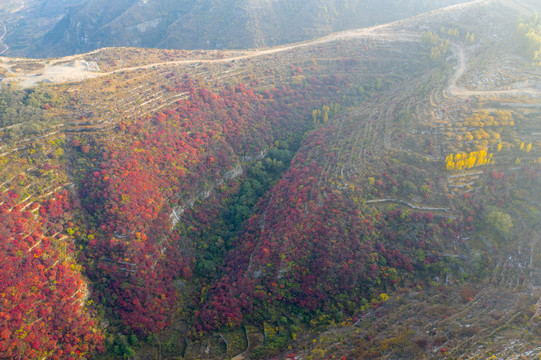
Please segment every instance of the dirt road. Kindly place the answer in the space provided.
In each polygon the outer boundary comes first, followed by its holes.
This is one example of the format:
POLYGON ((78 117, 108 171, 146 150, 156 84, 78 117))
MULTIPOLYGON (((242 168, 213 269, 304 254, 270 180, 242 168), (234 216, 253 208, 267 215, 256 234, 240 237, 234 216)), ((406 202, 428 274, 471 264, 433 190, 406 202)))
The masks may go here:
POLYGON ((455 96, 469 97, 472 96, 515 96, 522 95, 541 96, 541 90, 535 89, 512 89, 490 90, 469 90, 458 86, 457 83, 460 78, 464 75, 468 68, 468 60, 464 50, 459 44, 452 44, 451 49, 458 60, 458 67, 454 75, 450 78, 449 83, 448 91, 450 95, 455 96))
MULTIPOLYGON (((386 24, 368 28, 352 30, 336 33, 317 39, 305 42, 275 47, 267 49, 248 51, 239 56, 228 57, 221 59, 200 59, 169 61, 119 69, 108 72, 93 71, 88 69, 88 63, 80 58, 89 54, 77 55, 63 58, 53 62, 45 63, 43 69, 33 72, 7 78, 3 81, 16 81, 23 87, 31 87, 40 82, 57 83, 81 81, 86 79, 139 70, 175 65, 184 65, 206 63, 226 63, 285 52, 299 48, 322 44, 334 41, 355 39, 356 38, 370 38, 393 41, 421 41, 420 34, 402 31, 398 32, 388 32, 380 31, 392 24, 386 24)), ((0 63, 0 67, 7 68, 9 65, 0 63)))
MULTIPOLYGON (((203 63, 224 63, 280 53, 299 48, 317 45, 340 40, 349 40, 359 38, 372 38, 393 41, 421 41, 421 34, 404 31, 397 31, 392 27, 399 27, 406 19, 366 28, 351 30, 335 33, 316 39, 294 44, 279 46, 267 49, 248 51, 243 55, 211 60, 187 60, 169 61, 119 69, 109 72, 90 71, 82 61, 87 55, 101 51, 96 50, 89 53, 70 56, 47 62, 43 61, 44 68, 36 72, 24 74, 18 74, 3 81, 17 81, 24 87, 30 87, 40 82, 55 83, 71 82, 119 73, 172 65, 185 65, 203 63)), ((451 6, 413 17, 416 18, 445 11, 465 8, 495 0, 476 0, 471 2, 451 6)), ((0 62, 0 68, 9 69, 8 64, 0 62)))
MULTIPOLYGON (((119 73, 175 65, 185 65, 205 63, 225 63, 280 53, 300 48, 337 41, 364 38, 369 38, 392 41, 420 41, 422 36, 418 33, 398 30, 407 18, 386 24, 365 28, 334 33, 320 38, 299 43, 279 46, 271 48, 246 51, 243 55, 226 57, 222 59, 202 59, 168 61, 118 69, 108 72, 100 72, 83 59, 89 55, 101 51, 96 50, 89 53, 70 56, 50 61, 43 61, 44 68, 34 72, 12 76, 2 81, 17 81, 24 87, 31 87, 40 82, 55 83, 72 82, 119 73)), ((525 95, 540 95, 541 91, 536 89, 510 89, 479 91, 462 88, 457 85, 458 80, 464 75, 468 67, 467 57, 463 48, 458 45, 454 44, 451 49, 458 59, 458 69, 449 81, 449 91, 451 95, 460 96, 525 95)), ((418 18, 451 10, 464 9, 471 7, 498 1, 504 5, 518 11, 526 12, 534 9, 531 0, 476 0, 467 3, 450 6, 413 17, 418 18)), ((1 42, 6 32, 6 26, 2 24, 4 35, 0 35, 0 45, 6 48, 3 52, 7 51, 7 46, 1 42)), ((0 58, 0 68, 9 69, 9 64, 4 59, 0 58)))

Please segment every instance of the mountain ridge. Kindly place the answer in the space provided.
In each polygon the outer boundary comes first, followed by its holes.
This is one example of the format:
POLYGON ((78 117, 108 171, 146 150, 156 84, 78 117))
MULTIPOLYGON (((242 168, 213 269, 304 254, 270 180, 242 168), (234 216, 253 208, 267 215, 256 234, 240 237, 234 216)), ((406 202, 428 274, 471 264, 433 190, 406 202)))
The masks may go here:
POLYGON ((209 0, 201 1, 185 0, 181 2, 162 0, 109 2, 101 0, 82 1, 72 1, 67 12, 54 27, 39 35, 35 46, 28 46, 24 49, 11 43, 11 39, 15 36, 13 26, 18 26, 16 22, 7 22, 9 32, 6 40, 11 49, 11 54, 38 57, 60 56, 86 52, 102 47, 123 46, 151 47, 177 49, 240 49, 277 45, 310 39, 338 31, 384 23, 453 4, 467 2, 458 0, 440 0, 436 1, 410 0, 406 2, 351 2, 311 0, 307 3, 276 0, 264 1, 230 0, 226 2, 209 0))

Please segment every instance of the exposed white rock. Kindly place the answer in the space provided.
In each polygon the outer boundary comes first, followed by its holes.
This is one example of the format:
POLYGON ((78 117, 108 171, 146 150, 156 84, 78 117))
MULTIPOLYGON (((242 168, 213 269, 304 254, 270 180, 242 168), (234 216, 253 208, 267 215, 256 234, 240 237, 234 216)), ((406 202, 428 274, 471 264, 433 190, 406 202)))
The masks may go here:
POLYGON ((147 30, 156 28, 160 22, 161 20, 161 18, 157 18, 152 20, 146 21, 135 26, 139 32, 145 33, 147 30))

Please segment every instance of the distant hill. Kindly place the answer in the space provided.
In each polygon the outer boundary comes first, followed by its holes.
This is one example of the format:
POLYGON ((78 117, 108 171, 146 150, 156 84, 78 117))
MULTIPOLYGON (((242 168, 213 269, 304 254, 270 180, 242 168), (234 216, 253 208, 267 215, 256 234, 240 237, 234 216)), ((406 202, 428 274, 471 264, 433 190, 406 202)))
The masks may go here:
MULTIPOLYGON (((350 0, 264 0, 228 0, 224 1, 210 0, 119 0, 115 1, 99 0, 74 1, 59 1, 46 19, 41 14, 40 22, 49 24, 49 29, 44 33, 40 33, 34 45, 22 40, 13 32, 22 33, 8 25, 12 35, 5 40, 13 51, 6 55, 21 55, 33 57, 58 56, 89 51, 100 47, 121 46, 149 47, 183 49, 209 49, 250 48, 274 45, 303 40, 350 28, 363 27, 395 20, 431 10, 447 5, 465 2, 460 0, 407 0, 398 2, 390 0, 377 1, 373 0, 356 1, 350 0), (66 7, 64 16, 60 18, 58 14, 59 4, 66 7)), ((39 17, 28 11, 19 15, 14 25, 18 27, 21 22, 27 25, 39 17)), ((34 1, 30 7, 37 8, 51 6, 50 1, 34 1)))
MULTIPOLYGON (((52 29, 64 16, 68 7, 81 3, 86 0, 2 0, 0 3, 0 43, 4 43, 8 44, 8 50, 1 55, 14 56, 25 56, 29 54, 29 49, 35 45, 43 35, 52 29), (3 25, 6 25, 7 32, 3 38, 4 29, 3 25)), ((0 45, 1 52, 4 47, 0 45)))

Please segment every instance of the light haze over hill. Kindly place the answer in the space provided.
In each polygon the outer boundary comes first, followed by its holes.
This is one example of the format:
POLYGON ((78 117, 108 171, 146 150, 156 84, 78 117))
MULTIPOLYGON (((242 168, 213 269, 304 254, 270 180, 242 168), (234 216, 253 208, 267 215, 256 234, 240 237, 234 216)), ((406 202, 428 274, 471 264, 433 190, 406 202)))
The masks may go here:
POLYGON ((379 24, 403 18, 452 4, 467 2, 462 0, 407 0, 403 1, 385 0, 380 1, 370 0, 359 1, 345 0, 222 0, 118 0, 114 1, 98 0, 67 0, 59 1, 37 0, 17 1, 13 0, 0 8, 5 14, 7 33, 5 42, 10 48, 4 55, 36 57, 61 56, 90 51, 101 47, 122 46, 150 47, 180 49, 210 49, 251 48, 281 44, 309 39, 336 31, 379 24))

